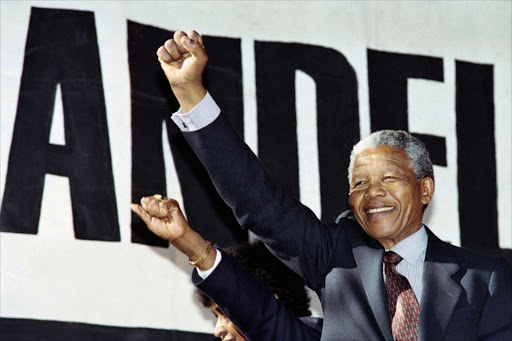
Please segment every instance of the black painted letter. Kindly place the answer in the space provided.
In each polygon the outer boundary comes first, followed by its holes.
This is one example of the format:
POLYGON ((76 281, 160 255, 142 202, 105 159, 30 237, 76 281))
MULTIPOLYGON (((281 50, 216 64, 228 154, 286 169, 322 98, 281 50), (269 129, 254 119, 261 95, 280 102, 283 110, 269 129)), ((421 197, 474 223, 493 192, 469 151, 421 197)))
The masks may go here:
MULTIPOLYGON (((443 81, 443 62, 440 58, 385 52, 367 49, 370 106, 371 132, 386 129, 398 129, 408 131, 407 78, 418 78, 439 81, 443 81)), ((442 166, 447 166, 446 155, 446 145, 444 137, 423 134, 411 133, 425 143, 433 163, 442 166)))
MULTIPOLYGON (((171 115, 179 106, 161 69, 156 56, 156 52, 159 46, 172 37, 173 32, 129 21, 128 26, 128 43, 132 98, 132 202, 139 202, 141 197, 157 193, 166 194, 166 183, 162 141, 163 123, 165 122, 171 151, 180 185, 188 221, 204 237, 222 246, 228 245, 247 239, 247 232, 240 228, 232 212, 218 195, 206 171, 189 146, 177 127, 170 119, 171 115)), ((243 136, 243 108, 240 39, 234 39, 203 36, 203 40, 208 49, 209 61, 203 77, 203 82, 221 108, 224 114, 241 136, 243 136)), ((168 246, 167 242, 154 235, 136 215, 132 213, 132 242, 160 246, 168 246)), ((168 195, 172 196, 180 189, 176 188, 168 195)))
POLYGON ((24 61, 17 112, 14 129, 0 219, 0 231, 37 234, 45 174, 69 177, 75 235, 77 239, 119 241, 120 238, 110 152, 110 148, 94 17, 91 12, 32 8, 24 61), (62 146, 49 143, 56 91, 58 83, 62 90, 66 144, 62 146))
POLYGON ((323 221, 333 221, 341 211, 348 208, 347 200, 348 192, 347 170, 351 148, 359 139, 359 120, 358 111, 357 80, 354 70, 343 55, 333 49, 302 44, 291 44, 267 42, 255 42, 258 115, 258 152, 261 162, 275 180, 279 182, 298 199, 299 198, 298 159, 296 125, 295 76, 296 70, 301 70, 313 78, 316 84, 317 128, 317 137, 318 141, 321 203, 323 221))
POLYGON ((494 91, 493 66, 456 61, 456 103, 458 158, 459 217, 461 232, 461 246, 482 250, 499 249, 498 234, 497 188, 494 132, 494 91))

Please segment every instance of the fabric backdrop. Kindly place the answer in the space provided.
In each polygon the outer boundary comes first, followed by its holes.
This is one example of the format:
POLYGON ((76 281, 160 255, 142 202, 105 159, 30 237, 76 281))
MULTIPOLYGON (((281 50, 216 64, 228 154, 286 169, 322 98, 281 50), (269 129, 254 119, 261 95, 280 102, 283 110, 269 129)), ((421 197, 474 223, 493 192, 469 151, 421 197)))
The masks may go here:
POLYGON ((208 340, 213 329, 212 313, 197 304, 189 278, 191 270, 186 258, 152 234, 131 213, 128 205, 146 195, 161 193, 179 200, 191 224, 210 240, 223 246, 248 239, 248 233, 238 227, 229 209, 221 202, 203 169, 168 116, 179 107, 158 65, 155 50, 177 30, 195 29, 203 35, 210 61, 203 81, 239 133, 257 154, 272 176, 324 220, 331 221, 347 207, 347 175, 348 157, 352 144, 373 131, 386 128, 408 130, 426 142, 435 165, 436 191, 424 221, 444 241, 512 259, 511 209, 511 1, 361 2, 145 1, 1 1, 1 33, 0 258, 0 339, 127 339, 208 340))

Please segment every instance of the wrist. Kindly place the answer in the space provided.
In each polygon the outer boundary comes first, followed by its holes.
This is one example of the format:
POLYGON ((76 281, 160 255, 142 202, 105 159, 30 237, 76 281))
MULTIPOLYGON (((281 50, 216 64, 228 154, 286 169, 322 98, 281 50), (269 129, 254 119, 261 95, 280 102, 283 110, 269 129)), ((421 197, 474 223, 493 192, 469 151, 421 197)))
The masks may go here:
POLYGON ((214 265, 217 257, 217 251, 213 246, 207 250, 205 248, 204 260, 199 264, 194 265, 198 270, 202 272, 210 270, 214 265))
POLYGON ((206 96, 206 90, 202 84, 203 83, 187 83, 185 84, 177 84, 171 85, 171 88, 182 109, 184 113, 186 113, 193 109, 196 105, 200 103, 202 99, 206 96))
POLYGON ((201 267, 208 257, 213 247, 210 241, 206 240, 206 246, 204 252, 201 256, 197 258, 189 259, 189 264, 193 266, 201 269, 201 267))
POLYGON ((215 250, 211 244, 206 240, 198 233, 189 227, 180 237, 171 241, 172 245, 189 258, 191 265, 198 267, 201 271, 205 271, 211 268, 215 261, 215 254, 216 256, 215 250))

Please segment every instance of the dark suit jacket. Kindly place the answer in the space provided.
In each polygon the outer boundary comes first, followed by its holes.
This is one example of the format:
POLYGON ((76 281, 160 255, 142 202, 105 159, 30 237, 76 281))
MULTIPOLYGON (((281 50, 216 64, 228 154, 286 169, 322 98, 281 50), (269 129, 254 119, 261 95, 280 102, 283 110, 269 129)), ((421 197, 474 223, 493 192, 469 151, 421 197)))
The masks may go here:
MULTIPOLYGON (((183 133, 186 138, 206 168, 217 190, 224 200, 232 209, 241 225, 257 234, 275 255, 304 278, 310 287, 318 293, 321 299, 324 313, 324 326, 322 332, 322 340, 392 340, 382 269, 383 248, 379 243, 366 235, 349 212, 336 223, 324 224, 306 207, 291 197, 278 185, 273 183, 254 155, 221 115, 212 123, 199 131, 183 133)), ((427 228, 428 242, 424 270, 422 299, 420 309, 419 340, 474 340, 479 339, 512 340, 512 270, 504 260, 482 255, 443 243, 427 228)))
POLYGON ((249 340, 258 341, 258 340, 309 341, 320 340, 321 323, 318 319, 308 318, 303 321, 288 311, 282 303, 274 297, 272 292, 265 287, 262 282, 258 280, 231 257, 222 251, 222 260, 211 274, 204 280, 194 271, 192 275, 193 283, 217 304, 225 314, 249 340))

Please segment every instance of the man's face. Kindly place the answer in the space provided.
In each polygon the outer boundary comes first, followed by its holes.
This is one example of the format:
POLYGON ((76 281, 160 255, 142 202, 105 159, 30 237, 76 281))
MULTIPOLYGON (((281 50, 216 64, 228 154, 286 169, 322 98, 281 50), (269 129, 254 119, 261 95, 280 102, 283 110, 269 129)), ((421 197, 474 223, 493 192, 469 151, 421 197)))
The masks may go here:
POLYGON ((434 180, 429 177, 417 180, 414 171, 410 165, 410 160, 404 150, 385 146, 365 149, 356 156, 353 167, 349 198, 349 204, 358 222, 367 234, 381 243, 386 249, 390 249, 396 244, 419 229, 422 217, 423 205, 430 201, 434 190, 434 180))
POLYGON ((219 338, 223 341, 246 341, 245 337, 241 334, 229 318, 225 316, 216 303, 211 302, 211 309, 217 319, 216 325, 215 326, 214 335, 219 338))

